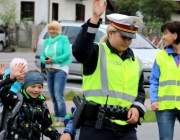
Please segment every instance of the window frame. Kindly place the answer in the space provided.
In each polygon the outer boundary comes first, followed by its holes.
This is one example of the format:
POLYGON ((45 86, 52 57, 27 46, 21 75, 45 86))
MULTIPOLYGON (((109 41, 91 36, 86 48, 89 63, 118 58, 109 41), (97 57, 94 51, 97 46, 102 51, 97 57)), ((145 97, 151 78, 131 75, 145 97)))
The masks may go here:
MULTIPOLYGON (((21 1, 21 12, 20 10, 21 14, 21 20, 25 20, 23 19, 27 20, 26 19, 29 21, 34 21, 35 15, 35 2, 25 1, 21 1), (30 17, 25 17, 25 13, 24 15, 23 12, 26 12, 25 7, 26 4, 28 4, 32 6, 31 8, 33 9, 29 12, 32 12, 32 18, 30 17)), ((29 14, 29 13, 28 12, 28 14, 29 14)))

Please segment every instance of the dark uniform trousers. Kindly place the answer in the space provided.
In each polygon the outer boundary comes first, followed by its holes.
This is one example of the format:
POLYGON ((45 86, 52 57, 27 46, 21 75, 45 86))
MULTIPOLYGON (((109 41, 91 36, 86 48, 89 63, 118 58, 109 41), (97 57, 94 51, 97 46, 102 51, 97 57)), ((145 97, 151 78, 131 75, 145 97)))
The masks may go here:
POLYGON ((97 129, 94 127, 95 123, 95 121, 86 120, 84 124, 76 131, 75 140, 137 140, 136 131, 135 126, 137 125, 130 125, 132 124, 125 126, 120 126, 114 123, 111 123, 109 120, 105 119, 104 124, 102 129, 97 129))

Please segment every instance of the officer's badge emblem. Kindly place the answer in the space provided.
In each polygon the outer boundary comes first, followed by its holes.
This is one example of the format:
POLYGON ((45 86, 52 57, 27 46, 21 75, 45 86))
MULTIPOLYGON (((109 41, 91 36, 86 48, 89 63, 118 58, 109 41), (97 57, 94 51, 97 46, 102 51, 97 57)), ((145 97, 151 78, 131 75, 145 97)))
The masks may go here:
POLYGON ((129 29, 132 30, 134 30, 135 26, 134 25, 130 25, 129 29))

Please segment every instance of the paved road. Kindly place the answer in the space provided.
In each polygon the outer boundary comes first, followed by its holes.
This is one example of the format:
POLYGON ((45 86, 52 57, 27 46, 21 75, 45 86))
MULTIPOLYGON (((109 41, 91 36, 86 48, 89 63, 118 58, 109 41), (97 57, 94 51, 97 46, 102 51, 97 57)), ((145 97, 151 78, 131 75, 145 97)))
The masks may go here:
MULTIPOLYGON (((157 123, 155 122, 151 123, 144 123, 140 126, 137 128, 137 132, 138 140, 159 140, 158 132, 157 123)), ((176 122, 175 125, 174 135, 174 139, 172 140, 180 140, 180 126, 179 122, 176 122)), ((57 128, 59 132, 61 132, 62 133, 64 129, 63 127, 58 127, 60 128, 57 128)), ((44 136, 44 140, 48 140, 50 139, 44 136)))

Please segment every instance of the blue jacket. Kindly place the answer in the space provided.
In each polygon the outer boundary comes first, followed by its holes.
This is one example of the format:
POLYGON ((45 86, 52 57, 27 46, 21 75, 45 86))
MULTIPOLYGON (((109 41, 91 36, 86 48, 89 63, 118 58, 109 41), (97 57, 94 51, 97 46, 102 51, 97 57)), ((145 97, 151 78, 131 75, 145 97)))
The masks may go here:
MULTIPOLYGON (((76 107, 72 107, 71 109, 72 117, 71 118, 65 127, 64 132, 65 133, 69 133, 70 134, 72 139, 74 138, 76 129, 74 129, 73 124, 74 119, 74 115, 76 111, 77 108, 76 107)), ((84 95, 82 95, 82 102, 84 102, 86 100, 84 95)))
MULTIPOLYGON (((56 52, 56 58, 55 56, 52 60, 52 63, 59 63, 61 67, 65 66, 71 63, 72 62, 71 53, 70 44, 67 36, 66 36, 59 34, 60 37, 57 42, 59 43, 57 43, 56 52)), ((45 62, 46 55, 45 54, 45 49, 49 43, 49 40, 52 38, 49 38, 44 41, 44 45, 41 53, 40 59, 43 64, 47 64, 45 62)))
MULTIPOLYGON (((152 72, 151 70, 150 83, 150 99, 151 103, 156 102, 154 101, 158 101, 158 88, 159 84, 160 70, 158 64, 156 63, 156 59, 153 65, 152 72)), ((180 55, 177 54, 172 47, 173 46, 169 46, 165 48, 165 49, 168 54, 173 56, 174 60, 176 62, 177 68, 178 66, 178 59, 180 62, 180 55)))

